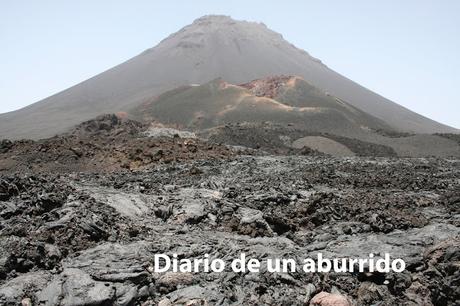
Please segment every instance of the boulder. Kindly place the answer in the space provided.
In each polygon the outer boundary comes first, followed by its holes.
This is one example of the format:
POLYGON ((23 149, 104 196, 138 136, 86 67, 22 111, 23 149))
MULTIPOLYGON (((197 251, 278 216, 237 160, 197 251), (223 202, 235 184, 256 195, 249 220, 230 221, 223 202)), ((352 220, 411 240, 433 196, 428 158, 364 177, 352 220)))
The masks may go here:
POLYGON ((352 304, 346 296, 338 294, 333 294, 325 292, 321 292, 316 295, 313 298, 310 303, 311 306, 352 306, 352 304))

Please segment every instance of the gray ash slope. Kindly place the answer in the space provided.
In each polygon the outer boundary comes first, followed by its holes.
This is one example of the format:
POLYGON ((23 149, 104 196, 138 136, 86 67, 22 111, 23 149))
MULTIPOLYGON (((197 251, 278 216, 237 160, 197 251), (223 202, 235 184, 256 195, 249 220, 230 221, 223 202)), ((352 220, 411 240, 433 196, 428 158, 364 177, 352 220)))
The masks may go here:
POLYGON ((283 74, 300 76, 312 84, 348 102, 354 106, 386 122, 395 128, 403 131, 422 133, 448 132, 454 133, 458 131, 412 112, 366 89, 335 72, 304 51, 297 48, 283 39, 281 35, 270 30, 264 24, 242 21, 237 21, 225 16, 205 16, 197 20, 161 42, 161 43, 124 63, 66 90, 20 110, 0 115, 0 138, 44 138, 58 134, 85 120, 88 120, 101 114, 127 110, 153 97, 178 86, 195 83, 202 84, 219 77, 233 84, 239 84, 267 76, 283 74))

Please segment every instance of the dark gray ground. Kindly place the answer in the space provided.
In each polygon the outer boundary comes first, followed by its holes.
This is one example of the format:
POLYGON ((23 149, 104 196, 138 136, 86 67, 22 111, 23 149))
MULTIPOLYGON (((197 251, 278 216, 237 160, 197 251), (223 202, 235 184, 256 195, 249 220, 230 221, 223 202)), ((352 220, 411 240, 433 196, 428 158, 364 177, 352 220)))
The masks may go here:
POLYGON ((460 301, 460 161, 449 159, 336 158, 320 156, 246 156, 223 159, 186 161, 155 164, 143 171, 117 171, 109 173, 3 174, 0 179, 0 305, 15 305, 22 300, 23 305, 157 305, 308 305, 311 298, 322 291, 343 295, 357 305, 458 305, 460 301), (358 257, 387 252, 407 260, 407 271, 400 274, 390 273, 339 274, 271 273, 246 274, 242 273, 160 274, 152 273, 153 256, 157 253, 177 253, 186 258, 200 258, 206 253, 227 260, 236 257, 241 251, 262 261, 269 257, 305 258, 319 252, 331 257, 358 257))

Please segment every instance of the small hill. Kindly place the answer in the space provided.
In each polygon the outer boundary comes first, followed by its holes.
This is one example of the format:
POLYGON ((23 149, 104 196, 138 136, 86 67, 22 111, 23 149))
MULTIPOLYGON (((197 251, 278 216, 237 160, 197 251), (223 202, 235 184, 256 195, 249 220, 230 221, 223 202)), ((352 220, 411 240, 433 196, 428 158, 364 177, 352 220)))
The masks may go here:
POLYGON ((219 78, 202 85, 194 85, 182 86, 147 100, 143 104, 127 111, 128 117, 148 124, 154 122, 177 128, 197 131, 203 135, 211 135, 212 139, 221 139, 223 143, 253 147, 275 152, 284 147, 298 148, 303 145, 324 153, 336 155, 408 156, 413 157, 436 156, 460 156, 460 147, 456 141, 436 135, 427 135, 402 133, 385 122, 357 108, 346 101, 320 89, 300 77, 283 75, 264 78, 237 85, 229 83, 219 78), (278 138, 289 139, 287 146, 278 138), (270 133, 263 133, 268 128, 270 133))
POLYGON ((255 123, 272 122, 278 124, 291 124, 308 131, 335 132, 346 132, 351 135, 364 131, 393 130, 388 124, 358 109, 336 97, 328 95, 299 77, 291 76, 280 76, 257 80, 240 85, 230 84, 221 79, 216 79, 203 85, 195 86, 184 86, 165 93, 127 112, 135 119, 145 122, 159 122, 181 128, 204 129, 214 127, 225 124, 247 122, 255 123))

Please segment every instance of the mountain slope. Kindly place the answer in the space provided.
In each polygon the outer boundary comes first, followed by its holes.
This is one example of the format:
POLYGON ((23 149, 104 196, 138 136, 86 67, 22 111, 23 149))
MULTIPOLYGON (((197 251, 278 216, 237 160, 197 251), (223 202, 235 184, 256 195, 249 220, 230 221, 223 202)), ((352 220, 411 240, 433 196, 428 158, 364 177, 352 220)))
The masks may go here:
POLYGON ((0 137, 17 138, 38 138, 50 136, 64 131, 74 125, 103 113, 127 110, 161 93, 179 86, 196 83, 201 84, 220 77, 233 84, 240 84, 255 79, 279 74, 298 75, 315 86, 386 122, 398 130, 422 133, 448 132, 458 131, 412 112, 364 88, 328 68, 318 60, 284 40, 281 35, 270 30, 263 24, 235 20, 225 16, 205 16, 168 37, 155 47, 150 49, 120 65, 66 90, 20 110, 0 115, 0 137))
POLYGON ((377 130, 393 131, 391 127, 382 121, 361 111, 338 98, 325 94, 301 78, 290 76, 282 76, 256 80, 239 86, 230 84, 220 79, 215 80, 199 86, 183 86, 163 94, 127 112, 134 118, 144 122, 150 122, 154 121, 183 128, 205 129, 225 124, 242 122, 255 123, 272 122, 276 124, 293 125, 305 130, 335 133, 346 133, 350 135, 358 135, 364 131, 377 130))
POLYGON ((147 123, 158 123, 182 129, 194 129, 207 138, 221 139, 225 143, 254 147, 260 144, 268 148, 279 148, 285 145, 294 147, 306 145, 304 141, 310 141, 309 147, 316 148, 318 140, 339 142, 358 154, 368 154, 369 150, 362 146, 368 147, 379 154, 386 154, 390 151, 400 156, 459 156, 460 152, 458 144, 454 141, 435 135, 417 135, 398 132, 385 122, 358 109, 347 102, 322 91, 299 77, 289 76, 279 76, 259 79, 240 85, 233 85, 221 79, 217 79, 202 85, 181 86, 149 100, 129 110, 126 115, 135 120, 147 123), (243 139, 252 139, 249 143, 243 139))

